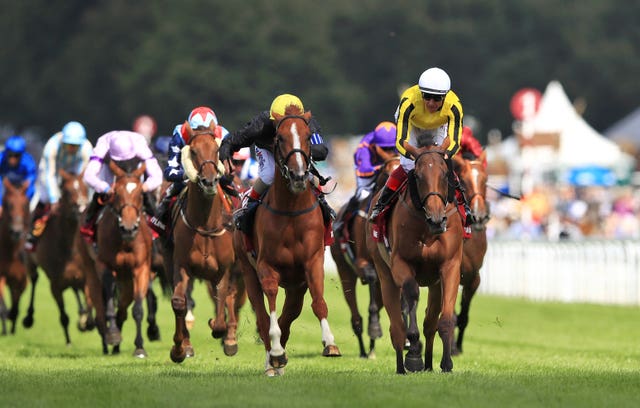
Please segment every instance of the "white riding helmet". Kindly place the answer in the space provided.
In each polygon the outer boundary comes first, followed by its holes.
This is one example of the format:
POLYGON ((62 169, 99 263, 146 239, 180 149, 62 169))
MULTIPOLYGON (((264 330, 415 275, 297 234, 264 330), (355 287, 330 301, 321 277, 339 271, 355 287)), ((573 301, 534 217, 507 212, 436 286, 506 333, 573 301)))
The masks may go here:
POLYGON ((85 129, 83 125, 76 121, 71 121, 64 126, 62 130, 62 143, 66 144, 77 145, 81 145, 85 142, 86 138, 86 133, 85 129))
POLYGON ((451 88, 451 83, 449 75, 443 70, 436 67, 428 69, 421 74, 418 84, 421 91, 425 93, 440 95, 445 95, 451 88))

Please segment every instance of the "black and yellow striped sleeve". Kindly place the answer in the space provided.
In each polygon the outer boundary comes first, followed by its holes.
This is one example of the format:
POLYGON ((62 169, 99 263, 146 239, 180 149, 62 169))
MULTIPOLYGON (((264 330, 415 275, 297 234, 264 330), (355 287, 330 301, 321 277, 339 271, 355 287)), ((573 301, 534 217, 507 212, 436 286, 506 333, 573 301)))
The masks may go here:
POLYGON ((463 116, 462 107, 459 101, 455 101, 451 106, 450 111, 448 114, 448 129, 449 145, 447 149, 450 157, 453 157, 458 151, 460 147, 460 141, 462 130, 462 118, 463 116))
POLYGON ((407 153, 404 147, 404 142, 409 140, 409 131, 410 127, 409 125, 411 114, 414 110, 414 106, 407 97, 403 97, 400 102, 398 109, 398 113, 396 130, 396 147, 399 153, 406 157, 407 157, 407 153))

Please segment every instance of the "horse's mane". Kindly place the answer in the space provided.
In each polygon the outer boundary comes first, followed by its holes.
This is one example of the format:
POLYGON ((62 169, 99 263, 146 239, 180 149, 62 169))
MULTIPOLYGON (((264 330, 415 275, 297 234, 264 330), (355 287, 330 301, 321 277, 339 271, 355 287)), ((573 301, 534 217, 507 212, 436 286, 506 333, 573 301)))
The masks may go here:
POLYGON ((471 161, 479 159, 479 157, 469 151, 465 151, 463 152, 462 153, 462 158, 471 161))
POLYGON ((136 157, 131 159, 120 161, 113 160, 114 164, 121 168, 124 172, 128 174, 133 172, 136 168, 137 169, 140 163, 140 159, 136 157))

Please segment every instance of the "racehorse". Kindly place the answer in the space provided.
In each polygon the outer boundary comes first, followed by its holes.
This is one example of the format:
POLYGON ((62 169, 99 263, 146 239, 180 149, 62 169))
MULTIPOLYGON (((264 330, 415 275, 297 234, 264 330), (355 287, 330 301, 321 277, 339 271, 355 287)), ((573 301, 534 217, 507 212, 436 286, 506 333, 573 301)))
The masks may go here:
MULTIPOLYGON (((382 300, 379 281, 373 263, 366 246, 365 225, 371 197, 367 198, 361 201, 357 214, 349 220, 345 220, 346 203, 338 214, 338 219, 345 223, 343 236, 337 238, 330 247, 331 253, 336 265, 341 282, 344 296, 351 312, 351 322, 352 328, 358 340, 361 358, 375 358, 375 340, 383 336, 379 321, 379 311, 382 306, 382 300), (356 284, 358 280, 369 286, 368 329, 368 334, 370 338, 369 353, 366 352, 362 336, 363 330, 363 320, 358 309, 356 295, 356 284)), ((376 176, 373 194, 381 189, 391 173, 400 163, 399 157, 396 153, 388 152, 376 145, 377 155, 384 160, 383 165, 376 176)))
POLYGON ((290 325, 301 313, 305 294, 308 288, 312 298, 312 309, 322 328, 323 356, 341 356, 327 319, 328 309, 323 296, 324 288, 324 222, 318 199, 309 186, 310 146, 311 132, 308 125, 311 116, 310 112, 303 112, 294 106, 288 106, 284 115, 274 114, 276 130, 273 149, 276 164, 274 181, 256 212, 251 235, 245 238, 240 230, 236 230, 236 248, 249 298, 255 312, 258 330, 266 351, 265 372, 267 376, 282 375, 288 361, 285 349, 290 333, 290 325), (279 287, 284 288, 285 298, 280 317, 277 316, 276 301, 279 287), (268 303, 268 313, 264 301, 265 295, 268 303), (249 255, 254 249, 256 256, 249 255))
MULTIPOLYGON (((415 168, 408 176, 407 188, 402 194, 386 222, 390 247, 390 255, 384 243, 368 239, 367 246, 373 258, 381 285, 384 306, 390 319, 391 340, 396 353, 396 373, 404 374, 408 371, 432 370, 433 344, 436 330, 443 341, 443 353, 440 366, 445 373, 452 370, 451 348, 455 325, 454 311, 460 278, 460 266, 462 255, 462 224, 455 200, 449 192, 449 169, 444 156, 445 152, 427 147, 416 148, 405 143, 407 151, 415 158, 415 168), (427 307, 423 328, 425 339, 425 362, 422 361, 420 335, 417 323, 417 310, 420 286, 429 286, 427 307), (403 318, 401 305, 404 301, 408 312, 408 325, 403 318), (404 362, 402 355, 406 339, 411 343, 404 362)), ((369 224, 367 230, 370 235, 375 225, 369 224)))
POLYGON ((63 291, 68 288, 72 288, 78 304, 79 312, 78 328, 82 331, 93 329, 94 323, 92 313, 93 306, 85 282, 85 272, 75 261, 75 257, 79 255, 73 251, 74 240, 79 231, 79 220, 88 203, 88 188, 82 178, 82 174, 75 175, 60 169, 59 173, 61 182, 60 187, 61 195, 57 208, 50 213, 46 226, 40 237, 36 251, 27 257, 27 264, 32 283, 30 304, 27 315, 24 320, 25 327, 30 327, 33 323, 35 290, 38 277, 38 265, 44 270, 50 282, 50 290, 60 311, 60 322, 62 326, 67 344, 71 343, 68 330, 69 318, 65 311, 63 291))
POLYGON ((175 317, 174 343, 170 353, 171 360, 178 363, 194 353, 185 319, 187 312, 187 295, 193 278, 209 281, 211 285, 218 288, 218 314, 208 322, 214 338, 222 338, 228 330, 224 317, 224 301, 228 289, 230 272, 235 259, 232 238, 224 222, 230 219, 231 208, 225 209, 225 198, 219 181, 224 173, 224 167, 218 159, 219 142, 214 133, 214 123, 210 128, 193 130, 187 123, 188 138, 189 142, 183 149, 182 154, 183 167, 188 178, 186 196, 186 200, 181 200, 173 209, 172 219, 176 219, 173 230, 173 251, 165 252, 165 261, 172 272, 174 289, 171 301, 175 317))
POLYGON ((462 353, 462 347, 465 330, 468 324, 470 304, 472 299, 480 284, 480 272, 487 249, 486 225, 490 218, 489 206, 486 200, 487 174, 484 164, 487 152, 483 151, 480 157, 466 158, 466 154, 454 156, 454 167, 466 192, 466 196, 471 210, 471 238, 465 240, 463 244, 463 253, 461 265, 461 281, 462 291, 460 305, 460 311, 457 315, 458 336, 453 346, 452 354, 462 353))
POLYGON ((29 202, 26 192, 29 185, 28 181, 23 182, 20 186, 14 186, 6 176, 3 180, 4 193, 2 200, 2 213, 0 217, 0 281, 5 281, 0 287, 0 319, 2 323, 2 335, 7 335, 6 323, 7 317, 11 322, 11 334, 15 334, 15 325, 19 310, 19 302, 28 282, 26 267, 24 261, 24 243, 30 219, 29 202), (8 286, 11 294, 11 307, 8 311, 4 299, 4 286, 8 286))
POLYGON ((107 354, 107 345, 113 345, 112 353, 116 354, 120 352, 121 332, 123 324, 127 317, 127 307, 134 302, 132 314, 136 324, 135 350, 133 355, 143 359, 148 355, 144 349, 141 328, 143 316, 143 307, 142 303, 146 296, 150 278, 151 251, 152 241, 151 232, 143 217, 143 191, 141 177, 147 167, 143 164, 136 168, 138 163, 128 162, 126 168, 120 168, 112 159, 109 163, 109 168, 114 175, 113 192, 105 208, 97 222, 97 252, 95 269, 86 275, 91 287, 91 294, 96 310, 96 323, 102 339, 103 353, 107 354), (118 291, 118 306, 116 315, 114 308, 114 278, 118 291))

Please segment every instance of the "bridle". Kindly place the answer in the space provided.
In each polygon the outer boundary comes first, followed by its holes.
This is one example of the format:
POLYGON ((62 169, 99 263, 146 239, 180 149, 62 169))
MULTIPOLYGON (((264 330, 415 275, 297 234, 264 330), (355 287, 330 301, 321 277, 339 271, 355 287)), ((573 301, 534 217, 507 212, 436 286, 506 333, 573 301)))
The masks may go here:
MULTIPOLYGON (((197 185, 206 193, 211 193, 215 194, 217 190, 216 187, 217 182, 221 179, 222 175, 218 169, 218 163, 213 160, 204 160, 199 166, 197 170, 197 185), (210 186, 206 177, 203 177, 202 174, 203 168, 208 164, 213 166, 216 171, 213 180, 210 186)), ((199 136, 207 135, 212 137, 214 143, 217 143, 215 134, 209 129, 200 131, 196 131, 189 141, 189 146, 199 136)))
MULTIPOLYGON (((419 205, 418 209, 420 209, 426 213, 426 207, 425 209, 426 202, 430 196, 434 196, 439 197, 445 207, 447 204, 447 199, 442 193, 435 191, 431 191, 426 194, 423 198, 418 197, 418 201, 419 205)), ((417 164, 420 158, 428 154, 438 154, 444 158, 444 153, 439 151, 424 151, 418 155, 414 161, 417 164)))
MULTIPOLYGON (((286 164, 292 155, 299 153, 301 154, 305 161, 305 171, 303 177, 308 176, 310 165, 310 159, 308 154, 304 150, 297 148, 292 149, 285 155, 282 151, 280 143, 280 137, 276 136, 276 139, 274 143, 274 156, 276 160, 276 164, 280 171, 284 179, 289 183, 292 179, 291 170, 286 164)), ((279 135, 278 130, 287 119, 302 119, 307 127, 309 124, 305 117, 298 115, 286 115, 281 119, 276 128, 276 134, 279 135)))

